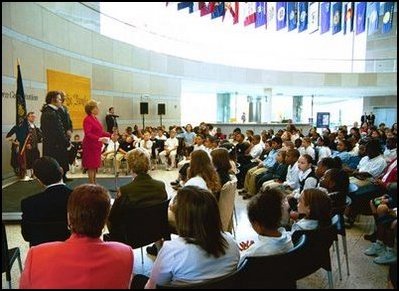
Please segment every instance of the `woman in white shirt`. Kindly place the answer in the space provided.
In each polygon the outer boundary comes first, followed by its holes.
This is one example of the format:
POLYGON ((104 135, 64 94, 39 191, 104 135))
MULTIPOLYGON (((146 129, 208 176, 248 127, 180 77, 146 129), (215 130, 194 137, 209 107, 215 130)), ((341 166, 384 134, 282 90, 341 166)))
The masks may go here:
POLYGON ((220 180, 215 168, 211 161, 209 153, 203 150, 198 150, 191 153, 190 167, 188 169, 188 179, 184 186, 197 186, 204 189, 211 191, 212 193, 216 193, 220 192, 221 188, 220 180))
POLYGON ((311 230, 319 228, 329 226, 331 223, 331 217, 332 203, 331 199, 325 191, 316 188, 312 188, 303 190, 298 202, 298 215, 302 215, 304 217, 299 220, 292 225, 291 232, 292 233, 298 230, 311 230))
POLYGON ((165 241, 154 263, 150 277, 145 287, 148 289, 156 288, 156 285, 163 285, 167 284, 177 286, 183 286, 207 281, 215 278, 224 276, 236 270, 239 259, 239 250, 237 245, 231 235, 222 231, 222 226, 218 206, 215 197, 208 191, 195 186, 187 186, 180 189, 175 197, 171 209, 175 213, 176 221, 177 238, 170 241, 165 241))

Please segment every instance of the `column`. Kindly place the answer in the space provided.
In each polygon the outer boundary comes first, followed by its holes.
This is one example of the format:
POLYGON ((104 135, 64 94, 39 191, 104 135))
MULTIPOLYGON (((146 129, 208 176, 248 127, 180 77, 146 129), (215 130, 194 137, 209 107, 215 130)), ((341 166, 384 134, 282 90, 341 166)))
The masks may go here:
POLYGON ((247 101, 249 104, 249 111, 248 122, 254 122, 255 120, 255 115, 254 108, 253 97, 251 96, 247 96, 247 101))
POLYGON ((272 105, 272 88, 264 88, 264 95, 261 101, 262 105, 261 114, 261 122, 269 122, 271 121, 272 105))
POLYGON ((230 114, 230 93, 217 93, 217 120, 215 121, 222 123, 227 123, 229 122, 230 114))
POLYGON ((293 123, 300 123, 301 121, 302 110, 303 102, 303 96, 293 96, 293 115, 292 120, 293 118, 293 123))

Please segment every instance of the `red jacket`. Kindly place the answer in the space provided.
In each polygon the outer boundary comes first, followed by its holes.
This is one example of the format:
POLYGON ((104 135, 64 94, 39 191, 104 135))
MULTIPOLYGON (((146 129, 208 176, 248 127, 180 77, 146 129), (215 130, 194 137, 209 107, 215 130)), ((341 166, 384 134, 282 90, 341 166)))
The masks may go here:
POLYGON ((105 242, 98 238, 91 238, 84 236, 73 234, 64 242, 53 242, 41 244, 30 248, 25 263, 25 267, 21 275, 20 284, 20 289, 112 289, 129 289, 133 271, 133 263, 134 261, 133 252, 130 246, 117 242, 105 242))
POLYGON ((101 163, 101 156, 102 142, 98 141, 100 137, 110 137, 111 135, 107 132, 104 131, 102 125, 94 115, 87 115, 83 121, 84 137, 82 145, 83 152, 82 153, 82 166, 87 169, 96 169, 100 167, 101 163))

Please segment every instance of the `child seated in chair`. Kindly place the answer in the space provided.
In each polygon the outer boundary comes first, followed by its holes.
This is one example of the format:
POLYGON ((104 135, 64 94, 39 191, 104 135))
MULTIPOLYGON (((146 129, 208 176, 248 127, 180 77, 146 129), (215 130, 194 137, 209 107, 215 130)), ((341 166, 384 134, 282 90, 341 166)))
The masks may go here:
POLYGON ((267 189, 251 198, 247 207, 248 217, 253 229, 258 233, 258 239, 256 242, 252 241, 241 242, 239 245, 241 251, 242 251, 240 260, 242 261, 246 256, 264 256, 285 253, 292 249, 293 245, 290 233, 285 231, 284 227, 280 227, 280 222, 282 217, 283 199, 284 195, 279 189, 267 189))
POLYGON ((292 215, 292 217, 297 219, 302 216, 303 217, 292 225, 291 232, 292 233, 298 230, 311 230, 323 227, 329 226, 331 223, 332 201, 328 194, 323 190, 315 188, 310 188, 302 191, 302 193, 299 199, 297 207, 298 211, 297 215, 292 215))

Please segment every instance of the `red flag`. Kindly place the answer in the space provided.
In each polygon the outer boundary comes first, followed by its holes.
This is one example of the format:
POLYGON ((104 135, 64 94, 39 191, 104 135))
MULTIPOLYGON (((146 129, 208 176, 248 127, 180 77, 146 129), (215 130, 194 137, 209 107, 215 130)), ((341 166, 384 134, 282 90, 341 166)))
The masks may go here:
POLYGON ((202 2, 204 3, 199 6, 200 8, 200 15, 201 17, 212 13, 214 10, 214 6, 215 2, 202 2))
POLYGON ((233 24, 237 24, 239 20, 239 2, 234 2, 234 9, 232 3, 233 2, 225 2, 225 9, 226 11, 223 17, 222 21, 224 21, 225 15, 226 13, 230 13, 232 15, 233 19, 233 24))
POLYGON ((244 26, 247 26, 251 24, 255 23, 255 17, 256 13, 255 2, 245 2, 245 6, 244 15, 245 19, 244 20, 244 26))

